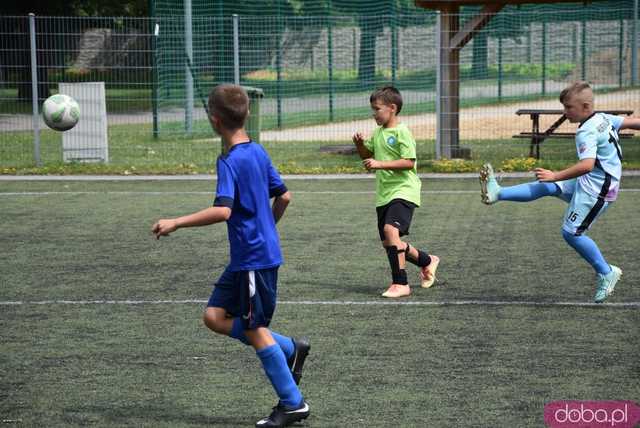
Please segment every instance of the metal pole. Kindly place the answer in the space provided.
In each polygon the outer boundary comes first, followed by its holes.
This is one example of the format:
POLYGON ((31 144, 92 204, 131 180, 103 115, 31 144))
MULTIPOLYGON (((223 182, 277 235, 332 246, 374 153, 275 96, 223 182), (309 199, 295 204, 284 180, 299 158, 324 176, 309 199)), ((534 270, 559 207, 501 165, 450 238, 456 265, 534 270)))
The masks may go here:
POLYGON ((581 78, 583 81, 586 80, 586 50, 587 52, 586 45, 587 41, 586 34, 586 21, 583 17, 581 24, 581 78))
POLYGON ((328 68, 329 90, 329 120, 332 121, 334 120, 334 95, 333 68, 333 48, 332 25, 332 18, 330 12, 327 18, 327 35, 328 39, 327 43, 328 55, 328 68))
POLYGON ((239 18, 237 14, 233 14, 233 41, 234 63, 234 82, 236 85, 240 85, 240 57, 239 34, 239 18))
POLYGON ((572 61, 574 64, 577 62, 578 54, 578 43, 579 45, 578 38, 578 24, 573 25, 572 55, 572 61))
POLYGON ((619 23, 619 44, 618 61, 619 65, 618 69, 619 75, 619 87, 623 87, 623 64, 624 42, 624 20, 620 18, 619 23))
POLYGON ((188 134, 192 133, 193 119, 194 89, 193 84, 193 79, 189 65, 189 63, 192 68, 196 66, 193 60, 192 18, 192 13, 191 0, 184 0, 184 20, 185 50, 188 62, 185 66, 185 129, 188 134))
POLYGON ((500 35, 498 38, 498 99, 501 100, 502 96, 503 74, 503 50, 502 48, 503 44, 503 40, 500 35))
POLYGON ((528 27, 527 42, 527 59, 528 63, 532 63, 533 61, 532 53, 533 31, 533 23, 530 23, 528 27))
POLYGON ((547 25, 545 21, 542 24, 542 74, 541 78, 542 80, 541 84, 542 90, 542 96, 546 95, 546 59, 547 29, 547 25))
MULTIPOLYGON (((151 69, 152 77, 152 116, 153 120, 152 129, 153 129, 152 134, 154 139, 157 139, 159 135, 158 122, 158 67, 157 44, 157 40, 159 36, 159 24, 156 20, 154 27, 154 30, 151 41, 152 52, 152 71, 151 69)), ((150 5, 155 2, 150 1, 150 5)), ((156 14, 152 12, 152 17, 156 14)))
POLYGON ((280 8, 278 8, 277 25, 277 29, 278 37, 277 41, 276 60, 276 70, 277 74, 276 91, 277 121, 277 127, 279 130, 282 126, 282 39, 283 31, 282 18, 280 8))
POLYGON ((631 84, 634 86, 638 85, 638 48, 639 26, 638 22, 639 6, 639 0, 634 0, 633 12, 632 29, 632 69, 631 84))
POLYGON ((395 0, 391 4, 392 12, 390 29, 391 35, 391 76, 392 84, 395 85, 397 77, 397 68, 398 50, 396 14, 395 0))
POLYGON ((436 97, 435 101, 436 119, 436 131, 435 154, 436 159, 441 159, 442 155, 441 145, 442 143, 441 128, 442 130, 441 109, 440 101, 441 95, 441 87, 442 83, 441 68, 442 57, 441 48, 441 14, 438 10, 436 21, 436 42, 435 44, 437 48, 436 53, 436 97))
POLYGON ((34 13, 29 13, 30 40, 31 66, 32 99, 33 122, 34 132, 34 159, 37 167, 41 167, 42 165, 40 154, 40 135, 39 124, 38 91, 37 62, 36 50, 35 17, 34 13))

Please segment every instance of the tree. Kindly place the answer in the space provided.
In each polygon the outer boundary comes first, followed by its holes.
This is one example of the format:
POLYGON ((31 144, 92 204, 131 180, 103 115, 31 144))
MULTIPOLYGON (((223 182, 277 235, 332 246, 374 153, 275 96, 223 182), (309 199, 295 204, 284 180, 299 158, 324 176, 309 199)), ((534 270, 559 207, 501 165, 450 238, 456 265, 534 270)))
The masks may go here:
POLYGON ((369 86, 374 81, 375 75, 376 38, 381 34, 385 26, 392 24, 399 26, 408 24, 398 17, 425 11, 415 7, 413 0, 393 0, 382 2, 367 0, 290 0, 295 5, 294 9, 307 13, 311 11, 320 12, 323 8, 327 16, 345 15, 353 16, 360 29, 360 40, 358 70, 358 78, 363 86, 369 86))
MULTIPOLYGON (((23 0, 3 3, 3 14, 6 15, 0 22, 3 32, 13 36, 0 39, 0 63, 4 66, 10 66, 17 71, 18 91, 18 100, 31 100, 32 93, 30 63, 31 64, 28 14, 33 13, 38 16, 141 16, 148 13, 147 0, 66 0, 51 0, 46 2, 38 0, 23 0), (16 18, 7 18, 8 14, 16 18)), ((58 34, 62 32, 58 27, 60 23, 52 20, 38 20, 36 44, 39 48, 37 52, 37 61, 38 95, 40 99, 46 99, 50 95, 49 78, 49 68, 54 65, 60 63, 60 55, 64 54, 60 46, 63 42, 62 36, 55 37, 45 36, 49 34, 58 34)), ((73 20, 65 27, 65 31, 81 33, 86 25, 90 25, 90 21, 73 20)))

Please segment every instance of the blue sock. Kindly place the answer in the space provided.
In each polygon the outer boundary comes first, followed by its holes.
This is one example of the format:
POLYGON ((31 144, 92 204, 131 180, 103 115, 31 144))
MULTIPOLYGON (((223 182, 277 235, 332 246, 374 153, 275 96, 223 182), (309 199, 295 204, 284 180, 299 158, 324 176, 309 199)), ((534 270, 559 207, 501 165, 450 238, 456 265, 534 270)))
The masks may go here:
MULTIPOLYGON (((292 340, 290 337, 284 336, 272 331, 271 333, 273 338, 274 338, 282 350, 284 354, 286 359, 289 360, 293 355, 295 351, 294 345, 292 340)), ((240 319, 241 318, 234 318, 231 332, 229 336, 233 338, 238 340, 246 345, 250 345, 244 333, 244 328, 240 319)))
POLYGON ((501 187, 499 194, 498 199, 503 200, 521 202, 527 202, 546 196, 556 196, 561 193, 560 188, 555 183, 549 182, 533 182, 507 187, 501 187))
POLYGON ((272 336, 277 343, 280 347, 284 354, 286 359, 288 360, 292 358, 295 351, 295 346, 294 348, 293 340, 289 337, 281 335, 275 332, 271 331, 272 336))
POLYGON ((568 232, 563 229, 562 234, 566 242, 573 248, 594 268, 597 273, 605 275, 611 272, 611 267, 605 260, 596 244, 592 239, 585 235, 576 236, 573 234, 568 232))
POLYGON ((265 373, 271 382, 277 394, 280 399, 280 403, 290 408, 298 408, 304 400, 294 380, 283 352, 277 344, 275 344, 256 351, 256 352, 262 363, 265 373))

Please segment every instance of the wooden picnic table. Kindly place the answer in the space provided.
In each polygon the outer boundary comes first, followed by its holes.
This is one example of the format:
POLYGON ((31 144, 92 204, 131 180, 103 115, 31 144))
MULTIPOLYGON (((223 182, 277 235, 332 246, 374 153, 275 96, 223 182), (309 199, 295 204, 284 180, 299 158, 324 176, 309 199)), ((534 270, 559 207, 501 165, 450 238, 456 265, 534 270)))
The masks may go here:
MULTIPOLYGON (((562 109, 520 109, 516 111, 516 116, 529 115, 532 122, 532 132, 522 132, 512 137, 515 138, 526 138, 531 139, 529 156, 534 158, 534 151, 536 160, 540 158, 540 144, 546 139, 551 137, 556 138, 574 138, 576 133, 566 132, 555 132, 558 127, 568 119, 562 109), (540 132, 540 126, 539 119, 541 115, 548 115, 561 116, 551 126, 544 131, 540 132)), ((597 110, 595 111, 615 115, 625 115, 629 116, 633 114, 633 110, 597 110)), ((620 134, 620 138, 630 138, 633 134, 620 134)))

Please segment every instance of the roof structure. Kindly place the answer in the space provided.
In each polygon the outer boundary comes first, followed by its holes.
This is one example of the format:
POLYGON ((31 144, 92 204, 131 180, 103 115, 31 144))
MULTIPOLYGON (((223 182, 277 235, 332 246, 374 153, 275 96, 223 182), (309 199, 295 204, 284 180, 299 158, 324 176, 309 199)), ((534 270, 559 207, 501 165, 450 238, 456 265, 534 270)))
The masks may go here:
POLYGON ((452 7, 471 6, 481 6, 489 4, 515 5, 522 4, 562 3, 581 3, 574 0, 416 0, 415 2, 416 6, 429 9, 442 10, 446 10, 452 7))
POLYGON ((565 0, 415 0, 415 6, 441 11, 438 17, 438 86, 436 152, 437 158, 464 158, 470 155, 467 150, 459 146, 459 58, 460 50, 501 10, 508 5, 558 3, 581 3, 576 1, 565 0), (481 6, 481 10, 469 19, 460 28, 460 9, 464 6, 481 6))

